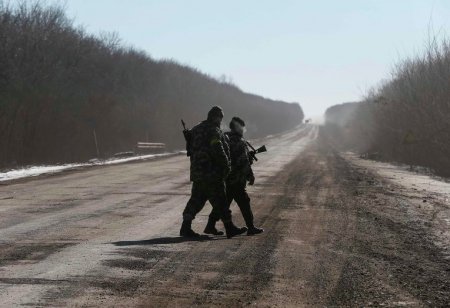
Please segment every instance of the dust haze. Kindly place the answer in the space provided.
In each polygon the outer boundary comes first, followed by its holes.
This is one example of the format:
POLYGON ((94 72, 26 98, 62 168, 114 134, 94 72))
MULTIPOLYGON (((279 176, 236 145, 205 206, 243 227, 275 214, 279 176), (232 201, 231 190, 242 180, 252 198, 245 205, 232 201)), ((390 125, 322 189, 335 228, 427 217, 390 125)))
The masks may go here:
MULTIPOLYGON (((214 78, 208 71, 171 60, 155 60, 148 51, 121 41, 120 34, 96 35, 77 25, 58 2, 32 1, 0 1, 0 307, 188 307, 448 307, 450 300, 450 103, 450 40, 444 35, 429 35, 426 51, 411 58, 400 59, 389 76, 357 99, 329 107, 323 116, 304 114, 302 107, 309 102, 286 101, 243 90, 229 78, 214 78)), ((286 50, 290 48, 282 44, 269 47, 286 50)), ((270 12, 270 18, 280 18, 278 12, 270 12)), ((127 5, 138 5, 138 1, 127 1, 127 5)), ((330 27, 323 36, 337 30, 330 27)), ((320 85, 326 92, 326 81, 320 85)))

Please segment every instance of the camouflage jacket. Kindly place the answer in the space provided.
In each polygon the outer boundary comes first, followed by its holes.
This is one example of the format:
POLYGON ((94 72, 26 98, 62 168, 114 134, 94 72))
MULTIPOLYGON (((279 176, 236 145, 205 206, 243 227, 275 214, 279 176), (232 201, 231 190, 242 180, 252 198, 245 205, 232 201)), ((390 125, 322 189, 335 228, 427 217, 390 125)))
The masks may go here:
POLYGON ((231 162, 231 171, 228 177, 227 182, 232 184, 237 183, 245 184, 249 178, 253 173, 251 166, 251 161, 249 157, 249 151, 245 141, 242 136, 233 132, 227 132, 226 135, 228 136, 230 152, 231 162))
POLYGON ((228 144, 225 136, 221 129, 209 121, 205 120, 191 129, 191 147, 192 153, 191 157, 190 180, 193 181, 224 181, 230 172, 230 154, 228 144))

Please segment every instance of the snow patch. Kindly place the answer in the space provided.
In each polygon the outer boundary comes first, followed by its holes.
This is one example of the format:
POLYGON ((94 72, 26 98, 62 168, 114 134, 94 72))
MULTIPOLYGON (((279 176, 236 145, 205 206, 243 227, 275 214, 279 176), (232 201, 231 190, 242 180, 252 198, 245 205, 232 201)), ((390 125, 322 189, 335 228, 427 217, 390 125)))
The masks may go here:
POLYGON ((414 219, 418 221, 425 221, 434 236, 433 239, 437 246, 442 248, 445 254, 450 260, 450 234, 449 230, 450 222, 450 184, 447 179, 443 179, 432 175, 421 174, 410 170, 405 166, 394 165, 389 163, 359 158, 356 154, 347 152, 342 155, 354 165, 373 172, 406 190, 407 194, 414 195, 419 199, 415 203, 410 198, 408 213, 414 219))
POLYGON ((91 161, 87 163, 77 163, 58 165, 51 165, 35 166, 18 169, 15 169, 0 173, 0 182, 5 181, 37 176, 44 174, 49 174, 56 173, 64 171, 81 167, 86 167, 118 164, 136 161, 144 160, 172 155, 185 153, 185 151, 180 151, 180 152, 145 155, 128 157, 124 158, 114 158, 106 160, 100 160, 96 159, 91 161))
MULTIPOLYGON (((343 156, 357 165, 364 168, 369 169, 390 180, 405 187, 419 191, 423 191, 429 193, 434 193, 442 195, 442 199, 446 204, 450 199, 450 184, 447 179, 437 177, 430 174, 420 173, 408 170, 410 168, 405 165, 396 165, 389 163, 360 158, 357 154, 350 152, 344 152, 343 156)), ((420 167, 416 167, 415 170, 421 170, 420 167)))

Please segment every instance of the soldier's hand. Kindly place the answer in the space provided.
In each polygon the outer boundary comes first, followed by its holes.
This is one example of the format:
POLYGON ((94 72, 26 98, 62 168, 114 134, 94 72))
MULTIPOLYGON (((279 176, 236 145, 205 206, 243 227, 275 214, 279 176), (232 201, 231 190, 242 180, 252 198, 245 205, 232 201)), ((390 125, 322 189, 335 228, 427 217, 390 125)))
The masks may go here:
POLYGON ((254 175, 252 174, 251 174, 248 179, 249 183, 249 185, 254 185, 255 179, 254 175))
POLYGON ((255 156, 251 154, 249 154, 249 161, 251 166, 253 164, 255 160, 255 156))

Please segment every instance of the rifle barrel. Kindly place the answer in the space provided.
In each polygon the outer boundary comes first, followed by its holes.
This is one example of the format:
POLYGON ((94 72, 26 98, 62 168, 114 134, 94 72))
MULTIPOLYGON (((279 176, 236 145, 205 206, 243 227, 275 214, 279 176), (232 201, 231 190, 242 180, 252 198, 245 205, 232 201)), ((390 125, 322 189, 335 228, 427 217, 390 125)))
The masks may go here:
POLYGON ((255 148, 247 141, 246 140, 247 145, 254 151, 256 152, 255 148))

